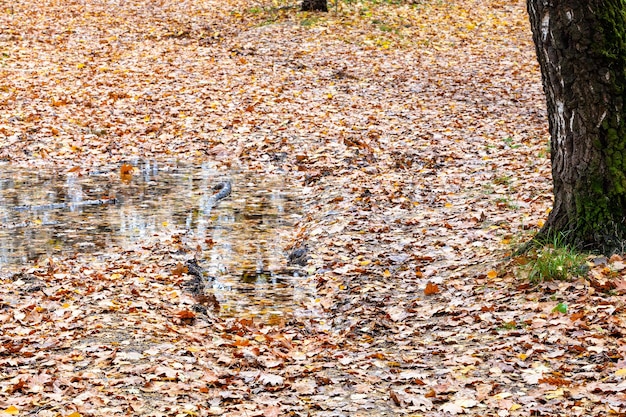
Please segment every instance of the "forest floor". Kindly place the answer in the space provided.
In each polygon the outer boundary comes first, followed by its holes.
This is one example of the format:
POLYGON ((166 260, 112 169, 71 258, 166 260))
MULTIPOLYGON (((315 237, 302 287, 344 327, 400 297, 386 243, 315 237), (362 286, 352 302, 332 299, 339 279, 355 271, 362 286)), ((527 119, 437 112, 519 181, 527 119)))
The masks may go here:
POLYGON ((197 163, 210 160, 224 168, 284 174, 291 187, 302 194, 304 213, 284 251, 309 247, 308 272, 317 294, 298 307, 308 313, 272 322, 193 313, 192 305, 208 301, 186 294, 183 284, 192 277, 171 266, 170 253, 187 249, 174 235, 133 249, 114 249, 103 263, 84 254, 47 259, 0 276, 0 415, 73 416, 270 416, 617 415, 626 412, 626 359, 622 270, 626 269, 619 256, 598 264, 585 277, 531 285, 506 258, 513 247, 537 231, 551 204, 547 125, 540 81, 523 0, 396 2, 360 0, 339 3, 327 14, 300 13, 295 3, 240 1, 175 0, 14 0, 0 10, 0 159, 28 168, 53 167, 61 172, 88 171, 138 158, 197 163))

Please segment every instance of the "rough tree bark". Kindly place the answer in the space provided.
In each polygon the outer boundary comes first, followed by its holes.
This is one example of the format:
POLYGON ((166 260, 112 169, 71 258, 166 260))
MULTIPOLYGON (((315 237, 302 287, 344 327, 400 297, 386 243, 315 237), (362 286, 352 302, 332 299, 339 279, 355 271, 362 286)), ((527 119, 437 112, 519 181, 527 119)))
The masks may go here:
POLYGON ((581 249, 610 253, 624 250, 626 239, 626 112, 624 105, 626 90, 626 0, 527 0, 527 4, 536 51, 541 70, 549 120, 554 200, 553 208, 537 239, 562 235, 566 243, 574 245, 581 249))
POLYGON ((318 11, 327 12, 328 10, 327 4, 327 0, 303 0, 302 3, 301 10, 304 11, 318 11))

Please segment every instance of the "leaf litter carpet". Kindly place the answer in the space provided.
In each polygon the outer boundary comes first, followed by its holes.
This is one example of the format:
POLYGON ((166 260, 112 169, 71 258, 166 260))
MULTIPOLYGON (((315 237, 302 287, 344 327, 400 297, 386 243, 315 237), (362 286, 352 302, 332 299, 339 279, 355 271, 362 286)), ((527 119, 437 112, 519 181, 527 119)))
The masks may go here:
POLYGON ((46 259, 1 274, 0 415, 73 416, 273 416, 616 415, 625 411, 624 310, 621 257, 598 263, 584 279, 531 286, 513 275, 514 266, 501 267, 511 247, 536 231, 551 205, 545 109, 523 1, 340 2, 325 15, 300 13, 295 3, 236 1, 18 0, 3 5, 0 17, 0 159, 34 169, 45 166, 73 176, 140 158, 198 164, 208 161, 223 169, 247 169, 263 174, 280 172, 302 193, 304 214, 284 252, 308 246, 307 280, 316 292, 297 307, 303 314, 263 322, 247 316, 222 318, 209 297, 194 297, 184 289, 191 277, 175 263, 175 255, 193 253, 194 245, 164 232, 134 248, 113 248, 106 257, 94 258, 86 254, 46 259))

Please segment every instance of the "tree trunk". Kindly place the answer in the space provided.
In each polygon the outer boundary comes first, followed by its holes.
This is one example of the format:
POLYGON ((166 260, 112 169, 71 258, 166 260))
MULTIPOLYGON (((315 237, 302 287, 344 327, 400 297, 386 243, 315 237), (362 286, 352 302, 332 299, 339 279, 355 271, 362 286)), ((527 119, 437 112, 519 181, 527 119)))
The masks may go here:
POLYGON ((304 11, 319 11, 326 12, 328 11, 327 4, 327 0, 303 0, 301 10, 304 11))
POLYGON ((547 103, 551 141, 551 154, 554 200, 553 208, 537 239, 561 235, 566 243, 575 245, 581 249, 610 253, 623 250, 626 236, 626 111, 624 107, 624 96, 626 92, 626 2, 622 0, 526 0, 547 103))

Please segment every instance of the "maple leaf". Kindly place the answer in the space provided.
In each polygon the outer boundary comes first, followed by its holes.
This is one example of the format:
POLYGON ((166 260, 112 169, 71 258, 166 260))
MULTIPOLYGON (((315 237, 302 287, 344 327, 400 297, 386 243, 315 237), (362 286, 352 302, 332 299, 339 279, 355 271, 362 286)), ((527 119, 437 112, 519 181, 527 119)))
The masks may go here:
POLYGON ((266 373, 261 373, 258 378, 260 382, 264 385, 276 386, 283 385, 284 379, 284 378, 278 375, 266 373))
POLYGON ((441 410, 448 413, 455 415, 457 414, 464 413, 464 408, 459 405, 453 402, 447 402, 441 406, 441 410))
POLYGON ((439 286, 436 284, 429 282, 428 282, 424 290, 424 294, 427 295, 431 295, 438 294, 440 291, 439 286))
POLYGON ((132 165, 128 164, 122 164, 120 168, 120 178, 123 183, 129 183, 132 179, 134 168, 132 165))
POLYGON ((269 406, 263 410, 263 416, 266 417, 277 417, 281 415, 281 408, 278 406, 269 406))
POLYGON ((180 262, 178 262, 176 266, 171 271, 174 276, 183 276, 181 275, 188 272, 188 267, 184 265, 180 262))
POLYGON ((175 313, 175 317, 179 319, 182 324, 191 325, 195 322, 196 317, 196 313, 192 311, 188 310, 182 310, 175 313))

